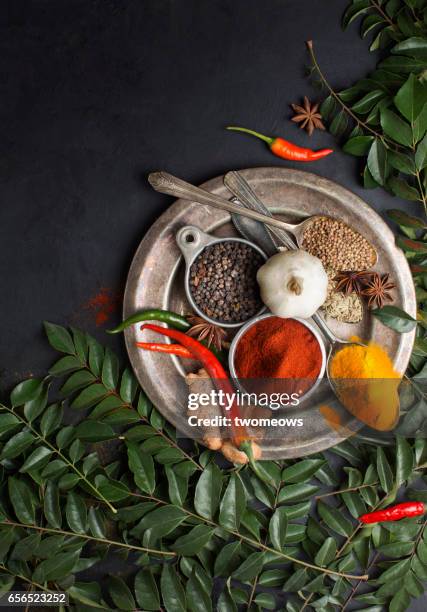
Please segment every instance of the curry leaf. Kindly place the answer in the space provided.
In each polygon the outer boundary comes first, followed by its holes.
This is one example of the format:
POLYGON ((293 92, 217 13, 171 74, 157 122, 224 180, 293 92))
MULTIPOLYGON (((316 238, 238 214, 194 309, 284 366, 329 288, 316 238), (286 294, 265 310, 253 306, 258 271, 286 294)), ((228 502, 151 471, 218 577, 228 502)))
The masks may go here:
POLYGON ((184 589, 177 573, 174 567, 168 564, 164 564, 162 569, 161 578, 161 590, 164 607, 169 612, 186 612, 187 608, 186 603, 186 598, 184 589))
POLYGON ((127 446, 129 467, 133 474, 136 485, 143 491, 149 493, 153 493, 155 486, 155 469, 153 460, 151 456, 140 452, 137 445, 128 441, 127 446))
POLYGON ((408 146, 412 146, 412 131, 410 125, 407 123, 396 114, 388 108, 384 108, 381 112, 381 125, 384 131, 384 133, 395 141, 403 145, 408 146))
POLYGON ((24 381, 18 384, 11 392, 10 399, 12 407, 18 406, 35 399, 38 398, 43 388, 43 381, 33 378, 24 381))
POLYGON ((415 157, 415 161, 417 169, 420 170, 427 166, 427 133, 422 140, 418 144, 415 157))
POLYGON ((318 506, 318 510, 320 517, 324 520, 328 527, 335 531, 341 535, 346 537, 350 535, 353 529, 350 521, 343 516, 342 512, 335 508, 323 502, 319 502, 318 506))
POLYGON ((187 534, 180 537, 176 540, 172 547, 178 554, 188 556, 197 554, 209 543, 215 529, 207 525, 198 525, 189 532, 187 534))
POLYGON ((284 469, 281 476, 282 481, 286 483, 298 483, 307 480, 316 474, 316 473, 326 462, 322 459, 305 459, 298 462, 291 466, 284 469))
POLYGON ((220 507, 219 522, 223 527, 233 531, 238 529, 243 512, 246 506, 246 496, 244 488, 239 476, 236 474, 232 474, 225 492, 221 501, 220 507))
POLYGON ((47 520, 50 525, 56 529, 60 529, 62 525, 62 520, 59 496, 59 492, 57 486, 53 482, 49 481, 46 486, 44 498, 44 512, 47 520))
POLYGON ((254 552, 234 571, 232 575, 234 579, 244 582, 251 580, 258 574, 260 573, 264 564, 265 560, 265 554, 262 552, 254 552))
POLYGON ((15 513, 19 521, 25 524, 35 524, 35 512, 36 508, 34 496, 29 484, 23 479, 12 476, 8 478, 8 487, 9 497, 15 513))
POLYGON ((157 537, 163 536, 168 534, 175 530, 179 525, 185 521, 186 515, 182 509, 176 506, 168 505, 156 509, 144 516, 139 523, 139 528, 146 530, 151 529, 155 533, 157 537))
POLYGON ((12 459, 20 455, 29 448, 34 441, 34 437, 31 432, 27 431, 23 431, 18 433, 17 433, 9 439, 3 448, 0 455, 1 459, 12 459))
POLYGON ((66 516, 68 524, 73 531, 80 534, 86 533, 87 527, 87 513, 86 506, 82 498, 78 494, 73 491, 70 491, 67 496, 66 509, 66 516))
POLYGON ((389 172, 389 168, 387 162, 387 151, 382 141, 376 138, 370 149, 367 160, 367 166, 372 176, 377 183, 381 185, 385 185, 389 172))
POLYGON ((412 449, 409 443, 405 438, 398 436, 396 440, 397 445, 396 450, 396 481, 397 485, 399 485, 409 478, 412 472, 414 460, 412 449))
POLYGON ((315 561, 319 566, 324 567, 328 565, 334 558, 337 550, 336 542, 333 537, 328 537, 324 542, 315 557, 315 561))
POLYGON ((215 561, 214 574, 216 576, 226 576, 230 574, 237 566, 241 547, 240 540, 235 541, 225 545, 220 551, 215 561))
POLYGON ((348 140, 343 147, 343 152, 351 154, 357 156, 364 156, 368 154, 371 145, 374 139, 372 136, 356 136, 348 140))
POLYGON ((288 522, 285 509, 282 507, 276 509, 270 521, 269 526, 269 533, 270 539, 273 545, 277 550, 281 551, 285 544, 286 539, 287 523, 288 522))
POLYGON ((421 219, 417 217, 412 216, 403 211, 396 209, 387 210, 387 214, 391 220, 392 220, 400 226, 408 227, 422 230, 427 228, 426 222, 421 219))
POLYGON ((194 504, 196 511, 205 518, 210 519, 214 518, 216 512, 220 501, 222 486, 222 475, 220 470, 216 464, 210 463, 204 470, 198 480, 195 491, 194 504))
POLYGON ((157 585, 152 572, 148 570, 140 570, 135 577, 135 595, 139 606, 145 610, 154 611, 160 609, 160 600, 157 585))
POLYGON ((46 321, 44 324, 45 329, 50 345, 56 350, 60 352, 71 354, 75 354, 75 349, 74 344, 72 338, 67 329, 63 327, 46 321))
POLYGON ((135 602, 131 592, 124 581, 120 578, 111 574, 109 577, 109 592, 112 599, 114 603, 119 610, 135 610, 135 602))
POLYGON ((409 184, 410 183, 399 177, 393 176, 388 179, 387 184, 391 189, 395 195, 403 199, 414 201, 420 201, 420 195, 417 189, 409 184))
POLYGON ((412 331, 416 326, 416 320, 396 306, 385 306, 381 308, 372 310, 372 315, 379 319, 383 324, 400 333, 404 333, 412 331))
POLYGON ((393 483, 393 474, 390 466, 384 451, 380 446, 377 450, 377 463, 376 461, 377 470, 381 485, 384 491, 387 493, 392 489, 393 483))

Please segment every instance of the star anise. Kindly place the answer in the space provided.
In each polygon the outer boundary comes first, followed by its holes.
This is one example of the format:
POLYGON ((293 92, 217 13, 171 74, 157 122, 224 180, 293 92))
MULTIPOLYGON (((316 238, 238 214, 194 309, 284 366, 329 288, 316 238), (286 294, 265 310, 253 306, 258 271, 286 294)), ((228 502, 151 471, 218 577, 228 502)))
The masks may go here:
POLYGON ((208 347, 212 346, 219 351, 222 347, 227 334, 225 330, 220 327, 206 321, 202 318, 196 315, 190 315, 186 317, 192 326, 186 333, 190 336, 194 337, 199 341, 205 340, 208 347))
POLYGON ((335 289, 335 291, 342 291, 346 295, 353 293, 361 294, 363 287, 370 281, 373 274, 372 272, 362 271, 342 271, 335 276, 333 280, 337 282, 335 289))
POLYGON ((300 123, 300 128, 306 130, 309 136, 311 136, 315 129, 325 130, 325 127, 322 121, 322 116, 318 111, 319 107, 319 103, 312 104, 307 96, 304 96, 303 106, 295 104, 290 104, 295 114, 291 119, 293 122, 300 123))
POLYGON ((373 272, 371 280, 366 283, 365 288, 361 293, 364 296, 368 298, 368 307, 371 307, 375 305, 379 308, 381 308, 385 301, 392 301, 392 298, 389 292, 397 286, 389 280, 389 275, 388 273, 381 275, 373 272))

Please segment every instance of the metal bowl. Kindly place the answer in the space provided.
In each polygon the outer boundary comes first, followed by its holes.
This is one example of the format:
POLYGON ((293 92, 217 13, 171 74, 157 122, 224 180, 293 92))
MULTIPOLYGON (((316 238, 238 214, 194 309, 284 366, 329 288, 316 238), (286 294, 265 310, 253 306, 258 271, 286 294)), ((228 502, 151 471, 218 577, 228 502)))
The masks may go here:
MULTIPOLYGON (((255 317, 248 321, 237 333, 233 339, 229 351, 228 359, 229 369, 232 378, 241 391, 246 392, 246 390, 239 380, 235 367, 235 355, 238 344, 240 340, 251 327, 260 321, 267 318, 278 317, 270 312, 256 317, 255 317)), ((311 323, 305 319, 294 317, 292 319, 304 325, 313 335, 316 339, 320 348, 322 359, 321 367, 318 376, 316 380, 306 393, 300 396, 300 401, 305 401, 308 397, 312 395, 324 377, 327 363, 327 356, 324 341, 317 328, 311 323)))
MULTIPOLYGON (((246 323, 247 319, 239 322, 229 323, 214 319, 210 317, 202 310, 198 306, 195 302, 190 287, 190 276, 191 266, 206 247, 223 242, 239 242, 247 245, 260 254, 264 260, 268 260, 266 254, 255 244, 245 239, 232 237, 219 238, 206 233, 195 226, 184 226, 177 232, 176 237, 177 244, 185 260, 186 267, 184 284, 186 296, 192 307, 200 317, 213 324, 226 328, 235 328, 240 327, 246 323)), ((257 316, 266 311, 265 305, 253 316, 257 316)))

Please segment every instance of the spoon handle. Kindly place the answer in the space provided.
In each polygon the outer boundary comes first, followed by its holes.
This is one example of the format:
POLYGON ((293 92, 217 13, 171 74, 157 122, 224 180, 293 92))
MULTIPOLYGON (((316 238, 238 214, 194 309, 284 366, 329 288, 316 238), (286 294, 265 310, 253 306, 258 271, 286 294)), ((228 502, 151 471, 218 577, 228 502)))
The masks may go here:
MULTIPOLYGON (((229 190, 249 209, 253 210, 272 218, 272 214, 258 197, 249 184, 238 171, 229 171, 224 177, 224 183, 229 190)), ((288 232, 292 232, 293 225, 285 223, 283 225, 283 229, 267 228, 271 235, 277 249, 283 244, 294 251, 297 247, 288 232), (286 232, 284 228, 287 225, 286 232)))
POLYGON ((155 172, 148 175, 148 181, 155 191, 176 197, 185 199, 215 207, 232 213, 236 213, 253 219, 274 227, 286 230, 288 225, 280 220, 240 206, 198 187, 192 185, 166 172, 155 172))
POLYGON ((334 333, 330 329, 322 317, 316 312, 312 315, 312 319, 320 329, 325 336, 332 345, 339 343, 344 343, 344 341, 336 337, 334 333))

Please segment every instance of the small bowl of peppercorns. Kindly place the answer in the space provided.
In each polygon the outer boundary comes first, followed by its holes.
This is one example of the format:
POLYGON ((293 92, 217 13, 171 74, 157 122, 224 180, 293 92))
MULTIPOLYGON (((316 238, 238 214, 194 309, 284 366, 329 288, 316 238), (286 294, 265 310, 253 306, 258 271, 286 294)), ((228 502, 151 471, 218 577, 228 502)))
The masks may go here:
POLYGON ((238 327, 266 310, 260 298, 256 275, 259 268, 265 263, 267 256, 258 246, 242 238, 230 237, 219 238, 208 234, 194 226, 186 226, 177 231, 176 240, 186 262, 185 287, 187 298, 194 310, 203 318, 213 324, 229 328, 238 327))

